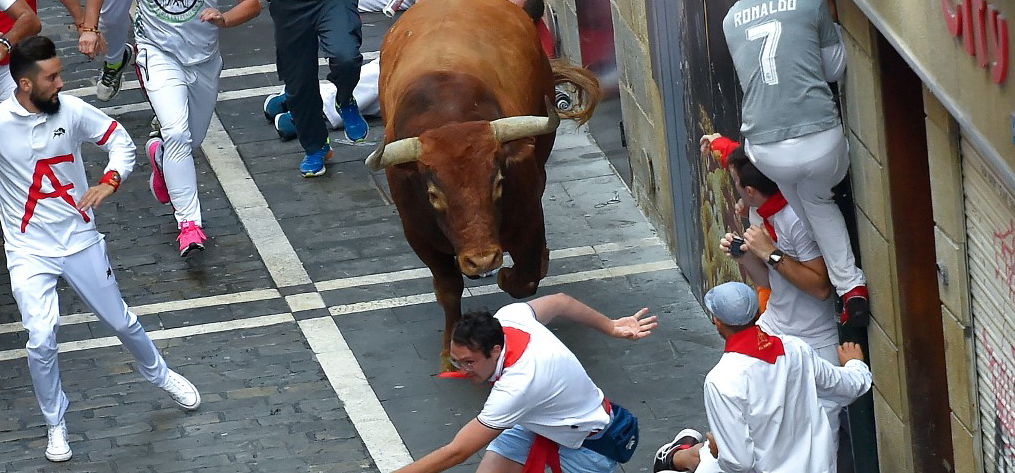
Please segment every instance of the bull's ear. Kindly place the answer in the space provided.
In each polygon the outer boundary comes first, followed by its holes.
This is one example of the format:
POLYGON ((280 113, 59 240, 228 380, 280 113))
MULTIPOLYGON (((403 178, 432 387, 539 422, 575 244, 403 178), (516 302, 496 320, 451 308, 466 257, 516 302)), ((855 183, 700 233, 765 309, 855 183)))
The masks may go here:
POLYGON ((505 159, 505 166, 509 168, 527 161, 533 160, 535 156, 535 137, 528 137, 521 139, 512 141, 501 145, 501 149, 505 159))

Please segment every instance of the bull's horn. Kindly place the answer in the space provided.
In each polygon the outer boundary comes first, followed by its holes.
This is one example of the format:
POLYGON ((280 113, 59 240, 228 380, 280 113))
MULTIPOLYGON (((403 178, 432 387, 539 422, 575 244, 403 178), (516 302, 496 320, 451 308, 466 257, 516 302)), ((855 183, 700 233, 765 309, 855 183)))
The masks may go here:
POLYGON ((548 117, 534 116, 517 116, 498 119, 490 122, 491 127, 495 138, 498 142, 503 143, 523 138, 542 135, 555 132, 560 122, 555 106, 547 99, 548 117))
POLYGON ((386 145, 382 143, 366 158, 365 163, 368 168, 374 171, 386 168, 391 166, 415 161, 419 158, 421 151, 420 141, 418 137, 413 137, 395 141, 386 145))

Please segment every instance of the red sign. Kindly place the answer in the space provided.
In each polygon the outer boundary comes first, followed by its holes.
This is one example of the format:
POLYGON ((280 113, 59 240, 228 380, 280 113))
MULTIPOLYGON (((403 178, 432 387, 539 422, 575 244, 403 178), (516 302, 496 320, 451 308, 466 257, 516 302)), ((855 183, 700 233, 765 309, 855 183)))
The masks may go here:
POLYGON ((1009 36, 1007 19, 996 8, 985 0, 965 0, 958 4, 953 4, 953 0, 941 0, 941 5, 949 32, 955 37, 963 38, 965 50, 977 59, 979 65, 990 70, 993 82, 1000 84, 1004 83, 1007 76, 1009 61, 1009 36))

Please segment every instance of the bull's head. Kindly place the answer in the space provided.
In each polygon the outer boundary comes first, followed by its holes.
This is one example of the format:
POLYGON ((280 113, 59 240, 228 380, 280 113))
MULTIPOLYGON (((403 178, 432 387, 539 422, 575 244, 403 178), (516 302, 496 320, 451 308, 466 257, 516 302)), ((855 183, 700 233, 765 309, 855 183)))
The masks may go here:
POLYGON ((506 146, 509 142, 555 132, 560 122, 552 105, 548 105, 549 117, 521 116, 503 118, 488 122, 480 121, 450 124, 424 132, 418 137, 406 138, 378 147, 366 160, 366 165, 373 171, 401 164, 416 162, 422 185, 430 205, 435 212, 438 224, 454 247, 459 268, 465 275, 474 276, 498 268, 502 263, 502 248, 499 241, 500 201, 507 170, 515 159, 532 156, 533 147, 506 146))

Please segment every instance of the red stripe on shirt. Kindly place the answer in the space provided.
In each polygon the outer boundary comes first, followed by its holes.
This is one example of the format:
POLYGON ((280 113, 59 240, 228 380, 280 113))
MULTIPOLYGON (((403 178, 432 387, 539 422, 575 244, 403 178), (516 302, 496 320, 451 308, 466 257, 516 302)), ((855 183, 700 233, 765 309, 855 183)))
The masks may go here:
POLYGON ((96 144, 100 146, 104 145, 112 134, 115 129, 118 123, 114 120, 110 125, 103 136, 96 144))

